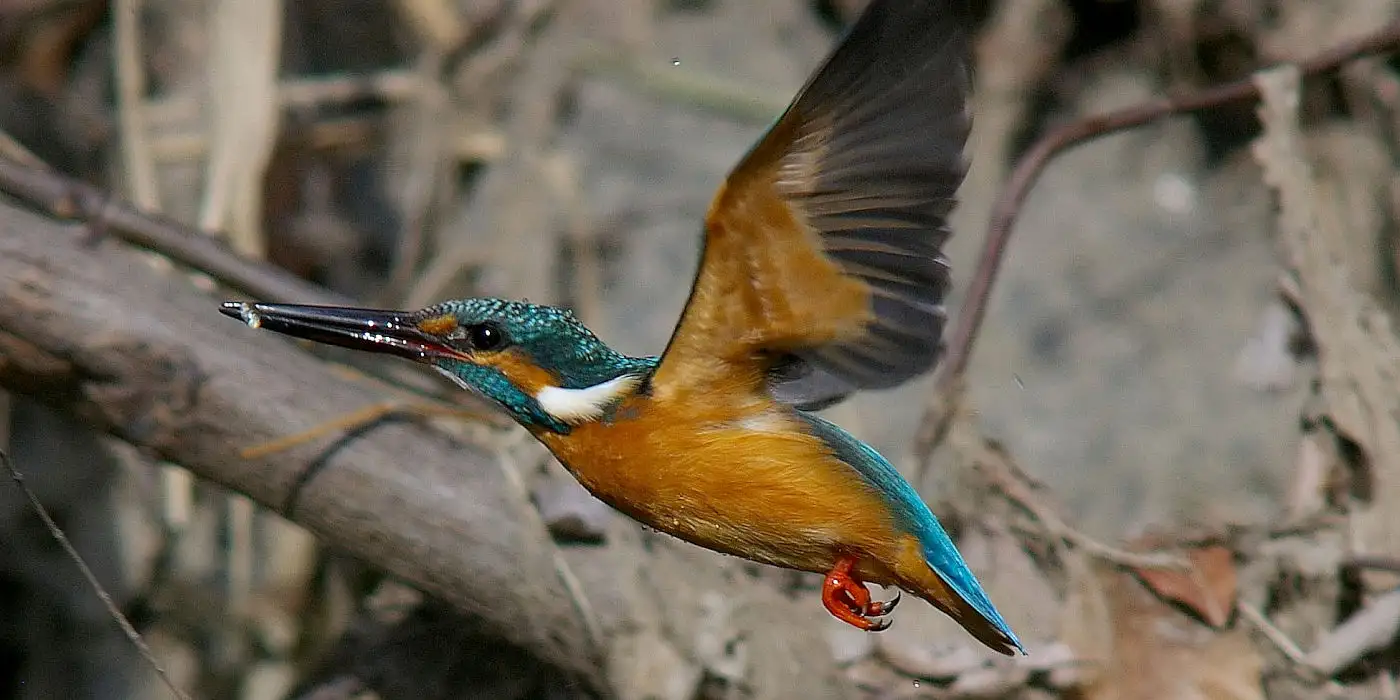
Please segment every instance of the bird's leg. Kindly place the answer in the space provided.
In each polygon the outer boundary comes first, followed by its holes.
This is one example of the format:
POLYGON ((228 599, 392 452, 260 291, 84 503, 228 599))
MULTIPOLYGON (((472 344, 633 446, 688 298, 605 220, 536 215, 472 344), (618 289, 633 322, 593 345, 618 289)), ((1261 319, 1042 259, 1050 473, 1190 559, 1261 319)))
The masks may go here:
POLYGON ((871 601, 870 593, 865 584, 854 576, 853 569, 858 560, 852 555, 840 555, 831 571, 826 574, 823 584, 822 599, 824 605, 833 616, 860 629, 870 631, 880 631, 889 627, 891 621, 868 619, 886 615, 893 610, 900 600, 899 592, 889 601, 871 601))

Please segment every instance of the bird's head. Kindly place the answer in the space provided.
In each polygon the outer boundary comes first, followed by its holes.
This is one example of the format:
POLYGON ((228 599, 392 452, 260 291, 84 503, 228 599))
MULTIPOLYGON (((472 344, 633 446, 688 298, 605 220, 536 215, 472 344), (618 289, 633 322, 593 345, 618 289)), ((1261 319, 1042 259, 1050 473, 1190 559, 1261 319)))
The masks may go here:
POLYGON ((446 302, 417 311, 389 311, 363 308, 224 302, 221 312, 256 327, 322 343, 399 356, 430 365, 462 387, 496 402, 526 428, 567 433, 573 425, 601 418, 622 399, 635 392, 655 365, 655 358, 634 358, 613 351, 577 320, 569 310, 502 299, 480 298, 446 302))

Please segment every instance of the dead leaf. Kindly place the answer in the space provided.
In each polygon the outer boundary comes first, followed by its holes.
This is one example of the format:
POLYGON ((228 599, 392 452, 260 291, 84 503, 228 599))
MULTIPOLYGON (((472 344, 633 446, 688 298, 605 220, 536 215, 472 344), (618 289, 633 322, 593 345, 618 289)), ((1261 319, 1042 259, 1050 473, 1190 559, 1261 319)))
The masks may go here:
POLYGON ((1134 571, 1144 584, 1159 596, 1182 605, 1194 613, 1205 623, 1217 628, 1222 627, 1228 622, 1235 605, 1237 586, 1237 577, 1232 553, 1228 548, 1216 545, 1187 551, 1187 558, 1193 567, 1189 570, 1140 568, 1134 571))
MULTIPOLYGON (((1107 655, 1102 662, 1101 673, 1085 688, 1082 697, 1087 700, 1264 700, 1262 681, 1263 662, 1245 632, 1237 628, 1222 633, 1193 624, 1153 595, 1138 579, 1104 563, 1091 566, 1092 580, 1080 580, 1081 589, 1088 590, 1101 586, 1105 610, 1112 625, 1106 639, 1078 640, 1107 655)), ((1087 657, 1084 650, 1076 649, 1076 653, 1087 657)))

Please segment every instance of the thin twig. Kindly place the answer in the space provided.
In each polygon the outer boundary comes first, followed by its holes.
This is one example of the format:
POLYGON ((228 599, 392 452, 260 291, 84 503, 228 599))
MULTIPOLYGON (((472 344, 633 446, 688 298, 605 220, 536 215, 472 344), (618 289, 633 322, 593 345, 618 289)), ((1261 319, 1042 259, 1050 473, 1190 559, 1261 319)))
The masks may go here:
POLYGON ((30 167, 46 169, 50 167, 7 133, 0 129, 0 156, 12 159, 30 167))
POLYGON ((424 81, 424 75, 420 71, 409 69, 391 69, 368 74, 331 75, 327 76, 305 76, 282 81, 277 85, 279 99, 283 107, 311 108, 331 104, 345 104, 367 99, 374 99, 392 103, 402 102, 419 97, 425 90, 434 87, 424 81))
MULTIPOLYGON (((1009 463, 999 451, 989 451, 981 461, 986 468, 990 483, 1008 499, 1028 513, 1041 527, 1044 534, 1077 548, 1097 559, 1127 568, 1188 570, 1192 567, 1182 556, 1169 552, 1135 552, 1117 548, 1099 541, 1069 524, 1056 510, 1037 497, 1035 486, 1024 473, 1009 463)), ((971 427, 963 423, 960 428, 971 431, 971 427)))
POLYGON ((424 418, 444 416, 465 420, 489 423, 498 420, 498 413, 486 413, 472 408, 455 405, 421 402, 409 402, 394 400, 375 404, 319 424, 307 430, 295 433, 244 448, 239 451, 240 459, 257 460, 293 448, 334 432, 347 432, 371 424, 381 422, 394 415, 424 418))
POLYGON ((191 700, 190 696, 177 686, 146 643, 141 635, 121 611, 105 588, 98 580, 88 565, 53 519, 46 508, 25 482, 24 477, 4 451, 0 450, 0 459, 11 478, 22 492, 51 535, 60 545, 77 567, 89 586, 128 639, 155 671, 172 694, 181 700, 191 700))
MULTIPOLYGON (((117 86, 117 100, 120 128, 120 144, 123 160, 126 189, 138 207, 147 211, 161 211, 162 201, 156 166, 152 155, 145 109, 147 86, 141 28, 142 0, 117 0, 114 11, 115 55, 114 73, 117 86)), ((180 467, 166 466, 159 471, 163 498, 163 521, 175 530, 181 529, 190 521, 194 500, 194 484, 192 476, 180 467)), ((99 220, 90 222, 94 231, 105 231, 104 223, 99 220)))
POLYGON ((1297 666, 1301 668, 1310 669, 1305 653, 1296 643, 1264 616, 1262 612, 1253 606, 1242 601, 1237 603, 1237 608, 1242 618, 1249 622, 1286 657, 1297 666))
MULTIPOLYGON (((353 73, 290 77, 280 80, 276 86, 276 101, 281 108, 305 112, 319 107, 338 106, 369 100, 380 101, 392 105, 415 99, 424 87, 419 73, 411 69, 396 68, 373 73, 353 73)), ((152 128, 188 123, 202 113, 201 98, 195 94, 175 94, 167 96, 154 97, 146 102, 145 115, 152 128)))
MULTIPOLYGON (((1040 174, 1054 157, 1073 146, 1120 131, 1137 127, 1168 116, 1214 108, 1238 101, 1259 99, 1259 89, 1251 78, 1192 93, 1167 97, 1063 125, 1044 136, 1020 159, 994 206, 981 257, 972 279, 950 343, 946 361, 937 381, 937 392, 945 392, 966 371, 997 275, 1022 206, 1040 174)), ((1400 44, 1400 21, 1390 23, 1374 33, 1334 47, 1298 64, 1301 74, 1311 76, 1331 72, 1352 61, 1366 56, 1394 51, 1400 44)))
POLYGON ((86 183, 35 167, 29 167, 0 156, 0 191, 58 218, 79 220, 91 223, 115 238, 162 254, 178 263, 208 274, 223 284, 260 299, 326 304, 351 305, 353 301, 295 277, 287 272, 240 257, 225 244, 167 216, 143 210, 86 183))
POLYGON ((1366 569, 1400 573, 1400 558, 1376 555, 1357 555, 1343 560, 1342 566, 1360 569, 1366 569))
MULTIPOLYGON (((1252 78, 1188 94, 1167 97, 1067 124, 1042 137, 1017 163, 993 208, 981 255, 950 342, 946 359, 921 422, 915 444, 919 484, 923 481, 934 448, 946 439, 963 406, 964 378, 993 287, 1022 206, 1043 170, 1056 155, 1081 143, 1172 115, 1207 109, 1242 100, 1257 100, 1261 93, 1252 78)), ((1176 562, 1150 554, 1142 561, 1136 553, 1118 551, 1080 533, 1027 492, 1023 498, 1008 494, 1041 521, 1047 532, 1100 558, 1127 566, 1142 565, 1169 566, 1176 562)), ((1395 50, 1400 44, 1400 21, 1396 21, 1369 35, 1335 47, 1298 64, 1300 73, 1309 76, 1330 72, 1358 58, 1395 50)))
MULTIPOLYGON (((156 212, 144 211, 96 187, 58 173, 43 165, 28 166, 0 155, 0 192, 58 218, 87 222, 92 228, 112 237, 161 254, 180 264, 207 274, 222 284, 255 298, 262 300, 345 306, 356 304, 354 300, 303 280, 282 269, 245 258, 234 252, 227 243, 214 236, 205 235, 187 224, 156 212)), ((406 385, 400 380, 385 380, 424 398, 436 398, 440 393, 419 385, 406 385)), ((411 364, 407 370, 423 372, 422 366, 411 364)))
MULTIPOLYGON (((269 242, 263 225, 264 179, 278 139, 281 110, 277 97, 282 41, 283 17, 281 0, 215 0, 210 10, 210 33, 205 69, 209 90, 206 96, 208 149, 197 224, 201 230, 222 232, 234 250, 250 258, 266 258, 269 242)), ((226 534, 221 562, 225 579, 227 613, 236 621, 247 619, 257 583, 255 544, 257 533, 275 525, 266 525, 252 501, 240 495, 229 495, 220 518, 226 534)), ((232 645, 244 644, 239 631, 224 630, 223 638, 232 645)))

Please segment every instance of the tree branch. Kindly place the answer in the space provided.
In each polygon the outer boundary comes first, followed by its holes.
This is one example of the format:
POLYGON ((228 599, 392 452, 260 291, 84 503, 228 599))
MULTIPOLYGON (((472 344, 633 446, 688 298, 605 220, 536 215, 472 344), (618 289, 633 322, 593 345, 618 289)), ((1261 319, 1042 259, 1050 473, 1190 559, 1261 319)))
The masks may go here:
MULTIPOLYGON (((950 393, 966 371, 1001 263, 1023 204, 1045 167, 1061 152, 1091 140, 1143 125, 1167 116, 1210 109, 1234 102, 1259 99, 1259 89, 1251 78, 1192 93, 1166 97, 1119 110, 1065 124, 1041 137, 1018 162, 994 205, 982 252, 952 336, 944 366, 937 380, 938 393, 950 393)), ((1299 63, 1299 70, 1305 76, 1314 76, 1331 72, 1361 57, 1395 51, 1400 45, 1400 21, 1395 21, 1373 33, 1339 45, 1299 63)))
POLYGON ((0 191, 55 217, 88 222, 92 238, 108 235, 157 252, 179 263, 209 275, 221 283, 261 300, 344 305, 354 302, 318 286, 303 281, 283 271, 251 261, 238 255, 219 239, 201 234, 197 229, 162 215, 146 212, 102 190, 44 168, 27 167, 0 155, 0 191))
MULTIPOLYGON (((489 633, 509 640, 606 695, 617 678, 644 678, 639 650, 663 641, 676 649, 678 662, 704 668, 704 643, 690 637, 719 599, 732 614, 722 626, 751 659, 745 684, 755 697, 845 697, 818 626, 824 611, 811 600, 797 605, 770 586, 746 577, 735 562, 660 538, 643 548, 644 534, 630 524, 617 526, 605 546, 567 550, 561 556, 501 452, 456 441, 425 426, 390 424, 335 451, 301 493, 294 518, 328 545, 381 567, 464 611, 489 633), (571 567, 598 618, 601 639, 595 641, 559 570, 571 567)), ((275 510, 320 449, 312 444, 257 460, 239 459, 239 448, 315 426, 348 410, 385 401, 389 390, 368 380, 353 382, 279 337, 247 330, 216 313, 217 304, 177 271, 161 271, 120 241, 85 236, 82 227, 58 223, 0 204, 0 386, 37 397, 275 510)), ((259 295, 328 301, 324 292, 290 286, 240 272, 248 286, 268 285, 259 295)), ((108 202, 104 214, 121 225, 153 232, 164 223, 108 202)))

